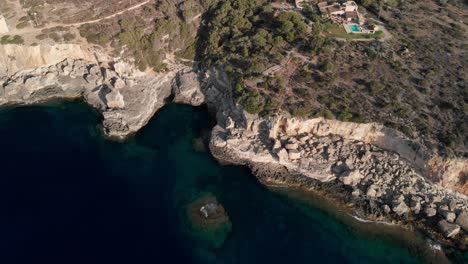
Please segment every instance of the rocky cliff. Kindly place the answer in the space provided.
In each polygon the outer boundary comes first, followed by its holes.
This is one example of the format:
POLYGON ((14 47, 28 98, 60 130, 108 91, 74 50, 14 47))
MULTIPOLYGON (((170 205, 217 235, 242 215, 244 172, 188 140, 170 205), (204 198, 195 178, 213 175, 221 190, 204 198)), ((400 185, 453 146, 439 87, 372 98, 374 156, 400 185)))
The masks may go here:
POLYGON ((0 74, 0 105, 22 105, 38 103, 52 99, 81 99, 99 111, 103 118, 103 130, 109 137, 125 138, 143 127, 159 108, 163 107, 166 99, 172 94, 172 83, 175 77, 182 67, 175 68, 163 74, 149 75, 135 70, 133 66, 122 61, 100 61, 99 57, 106 58, 85 50, 80 47, 59 45, 61 46, 35 47, 25 48, 21 46, 7 45, 0 48, 7 52, 23 56, 14 60, 2 53, 0 59, 8 61, 3 66, 3 70, 0 74), (55 52, 59 49, 63 52, 55 52))
POLYGON ((431 155, 431 151, 400 133, 378 124, 358 124, 318 118, 305 120, 292 118, 282 115, 266 118, 248 115, 233 102, 230 84, 226 74, 219 70, 213 69, 198 73, 185 66, 174 64, 170 66, 168 71, 160 74, 144 73, 134 69, 133 65, 118 59, 111 59, 94 51, 72 46, 50 47, 22 47, 10 45, 4 46, 0 58, 4 62, 0 77, 0 105, 22 105, 38 103, 52 99, 81 99, 99 111, 103 119, 103 131, 110 137, 125 138, 142 128, 155 113, 172 97, 175 102, 196 105, 206 104, 212 113, 216 114, 217 126, 213 129, 210 147, 213 155, 221 161, 249 166, 264 183, 297 184, 307 188, 314 185, 336 186, 344 200, 364 210, 370 216, 396 220, 411 224, 423 226, 450 239, 454 238, 465 247, 468 241, 468 200, 465 194, 467 163, 466 159, 446 160, 431 155), (15 54, 19 57, 14 60, 4 54, 15 54), (63 52, 53 52, 63 48, 63 52))

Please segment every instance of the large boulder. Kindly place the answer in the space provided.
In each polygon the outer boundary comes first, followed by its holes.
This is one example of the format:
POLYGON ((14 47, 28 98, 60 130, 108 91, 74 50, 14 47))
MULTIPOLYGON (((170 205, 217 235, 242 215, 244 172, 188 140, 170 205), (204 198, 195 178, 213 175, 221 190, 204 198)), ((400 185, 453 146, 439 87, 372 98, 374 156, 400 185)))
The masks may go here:
POLYGON ((453 223, 454 222, 456 218, 456 214, 452 212, 446 212, 444 215, 445 219, 449 222, 453 223))
POLYGON ((456 224, 460 225, 463 230, 468 231, 468 212, 464 212, 460 213, 456 220, 456 224))
POLYGON ((198 75, 193 72, 187 72, 183 73, 178 73, 175 80, 175 83, 173 84, 174 102, 178 103, 182 103, 189 104, 193 106, 199 106, 205 102, 205 96, 201 88, 200 83, 198 79, 198 75))
POLYGON ((112 84, 114 88, 115 89, 119 90, 124 88, 126 85, 125 81, 123 79, 117 78, 115 79, 114 79, 112 84))
POLYGON ((377 185, 376 185, 373 184, 369 186, 366 193, 366 196, 370 198, 375 198, 379 196, 379 194, 377 190, 378 189, 377 185))
POLYGON ((434 217, 437 213, 437 212, 436 208, 432 207, 426 207, 425 211, 424 211, 427 217, 434 217))
POLYGON ((352 170, 354 171, 349 171, 342 174, 344 176, 339 179, 346 185, 355 186, 360 183, 360 181, 365 177, 358 171, 360 170, 352 170))
POLYGON ((456 224, 449 223, 449 222, 445 220, 441 220, 440 222, 439 220, 439 228, 446 238, 450 238, 455 236, 459 233, 460 229, 460 226, 456 224))
POLYGON ((338 162, 334 164, 331 168, 332 173, 338 176, 339 176, 343 173, 349 170, 349 169, 346 163, 342 161, 338 161, 338 162))
POLYGON ((124 97, 122 95, 117 89, 113 89, 111 92, 105 95, 106 103, 107 107, 113 109, 120 109, 125 107, 124 97))
POLYGON ((410 202, 410 207, 412 211, 416 214, 420 214, 419 213, 421 209, 421 205, 419 199, 413 197, 410 202))
POLYGON ((301 158, 301 153, 299 151, 295 150, 289 150, 288 152, 288 156, 290 160, 296 160, 301 158))
POLYGON ((404 201, 400 201, 400 202, 395 203, 394 207, 392 209, 397 215, 402 216, 408 213, 409 212, 409 208, 404 201))
POLYGON ((297 143, 289 143, 285 145, 286 149, 291 150, 297 150, 299 146, 297 143))
POLYGON ((278 157, 280 162, 282 162, 287 161, 289 157, 288 152, 284 149, 282 149, 278 151, 277 154, 278 157))

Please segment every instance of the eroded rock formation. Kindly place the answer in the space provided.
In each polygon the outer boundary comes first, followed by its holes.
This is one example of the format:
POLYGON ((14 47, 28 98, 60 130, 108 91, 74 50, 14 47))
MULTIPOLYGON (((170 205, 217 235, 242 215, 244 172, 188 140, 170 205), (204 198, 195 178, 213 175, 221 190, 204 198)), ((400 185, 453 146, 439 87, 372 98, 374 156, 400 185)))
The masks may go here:
POLYGON ((157 110, 164 106, 166 100, 171 94, 172 89, 171 84, 179 69, 175 69, 164 74, 154 75, 145 75, 133 70, 133 67, 123 62, 117 62, 113 65, 99 64, 80 59, 66 59, 56 64, 23 70, 12 75, 0 78, 0 105, 14 104, 21 105, 38 103, 55 98, 60 99, 82 99, 102 113, 104 131, 108 136, 122 138, 126 137, 142 128, 154 114, 157 110))

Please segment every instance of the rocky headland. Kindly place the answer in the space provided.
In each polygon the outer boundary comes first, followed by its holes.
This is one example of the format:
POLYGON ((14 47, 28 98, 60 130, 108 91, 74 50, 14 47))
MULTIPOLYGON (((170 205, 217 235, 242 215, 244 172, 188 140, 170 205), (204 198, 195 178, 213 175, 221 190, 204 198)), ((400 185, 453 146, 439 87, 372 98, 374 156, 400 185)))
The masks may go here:
POLYGON ((434 239, 466 249, 468 245, 468 185, 466 178, 468 163, 466 159, 459 157, 444 158, 437 156, 423 145, 397 131, 375 123, 361 124, 319 118, 311 119, 292 118, 285 114, 267 117, 249 115, 233 102, 230 84, 226 74, 217 69, 195 70, 186 66, 168 61, 169 68, 165 73, 143 72, 136 70, 132 62, 110 57, 96 51, 77 47, 36 47, 32 50, 20 51, 21 46, 5 45, 0 53, 0 106, 28 105, 40 103, 53 99, 81 99, 101 113, 103 132, 111 138, 124 139, 141 129, 160 108, 170 101, 198 106, 204 104, 216 116, 217 124, 213 129, 210 144, 211 153, 222 162, 249 166, 262 183, 300 186, 307 189, 315 189, 318 185, 373 220, 392 221, 423 230, 434 239), (20 54, 28 54, 24 59, 20 54))

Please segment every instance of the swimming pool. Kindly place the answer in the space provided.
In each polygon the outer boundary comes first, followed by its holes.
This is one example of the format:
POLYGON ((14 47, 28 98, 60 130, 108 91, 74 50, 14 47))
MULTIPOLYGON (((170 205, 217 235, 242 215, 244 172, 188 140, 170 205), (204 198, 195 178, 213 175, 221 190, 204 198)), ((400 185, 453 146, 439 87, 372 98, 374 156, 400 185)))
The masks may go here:
POLYGON ((361 32, 361 28, 357 25, 353 24, 349 26, 352 31, 355 32, 361 32))

